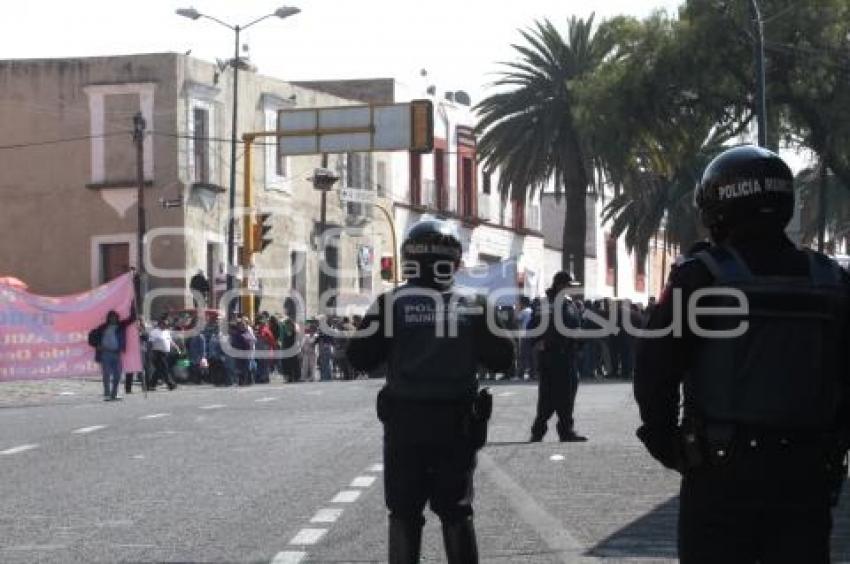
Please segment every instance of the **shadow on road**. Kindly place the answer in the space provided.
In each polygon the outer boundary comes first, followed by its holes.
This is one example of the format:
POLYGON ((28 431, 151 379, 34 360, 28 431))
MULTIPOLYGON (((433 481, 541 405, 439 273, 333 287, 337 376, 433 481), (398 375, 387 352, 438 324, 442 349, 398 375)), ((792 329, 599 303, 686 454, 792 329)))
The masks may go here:
POLYGON ((601 557, 632 558, 666 558, 677 559, 676 536, 676 527, 678 511, 678 497, 674 497, 637 519, 603 540, 587 552, 587 556, 601 557))
MULTIPOLYGON (((642 516, 603 540, 587 552, 587 556, 614 558, 668 558, 673 559, 677 558, 676 539, 676 531, 678 511, 678 496, 660 505, 650 512, 642 516)), ((850 562, 850 488, 845 488, 839 506, 832 511, 834 520, 832 539, 833 562, 850 562)))

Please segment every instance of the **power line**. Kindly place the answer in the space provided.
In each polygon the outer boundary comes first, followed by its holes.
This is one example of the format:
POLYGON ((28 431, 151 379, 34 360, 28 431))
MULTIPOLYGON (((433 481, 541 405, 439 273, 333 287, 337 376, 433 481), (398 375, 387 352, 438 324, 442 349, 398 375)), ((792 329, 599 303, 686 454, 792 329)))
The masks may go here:
POLYGON ((132 131, 129 130, 125 131, 112 132, 99 135, 89 135, 57 139, 33 142, 4 145, 0 145, 0 150, 26 148, 44 146, 71 142, 116 136, 121 135, 131 135, 132 131))

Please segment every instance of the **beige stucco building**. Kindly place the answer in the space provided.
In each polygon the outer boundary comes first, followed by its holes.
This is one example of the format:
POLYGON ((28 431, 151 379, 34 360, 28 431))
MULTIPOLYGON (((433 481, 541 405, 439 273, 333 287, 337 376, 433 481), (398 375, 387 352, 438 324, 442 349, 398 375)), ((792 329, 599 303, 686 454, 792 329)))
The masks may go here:
MULTIPOLYGON (((35 292, 51 295, 79 292, 100 284, 137 263, 136 151, 132 142, 133 116, 140 111, 148 124, 143 142, 148 256, 147 267, 153 312, 190 305, 188 281, 200 268, 212 282, 225 269, 233 70, 174 53, 91 58, 0 61, 0 267, 0 274, 21 277, 35 292)), ((273 244, 254 258, 264 297, 260 308, 280 313, 285 295, 303 296, 307 315, 319 311, 319 288, 339 288, 338 307, 364 302, 383 286, 373 261, 389 247, 386 225, 373 219, 367 207, 342 203, 335 191, 327 195, 327 224, 335 244, 330 252, 319 253, 318 227, 321 197, 308 178, 320 163, 320 156, 281 156, 273 139, 267 139, 253 148, 253 181, 256 209, 272 212, 273 244), (321 276, 320 260, 340 269, 321 276)), ((346 105, 353 101, 244 70, 239 73, 239 133, 275 129, 279 111, 289 108, 346 105)), ((327 166, 341 177, 340 186, 391 192, 392 170, 389 154, 329 155, 327 166)), ((242 203, 243 147, 240 143, 236 165, 237 206, 242 203)), ((236 229, 237 245, 241 243, 241 216, 236 229)))

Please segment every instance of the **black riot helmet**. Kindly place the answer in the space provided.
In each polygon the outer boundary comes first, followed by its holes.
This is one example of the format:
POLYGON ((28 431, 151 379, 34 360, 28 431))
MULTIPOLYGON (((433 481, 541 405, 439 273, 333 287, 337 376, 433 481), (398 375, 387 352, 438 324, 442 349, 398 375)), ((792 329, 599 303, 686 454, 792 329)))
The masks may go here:
POLYGON ((728 149, 713 159, 705 169, 701 182, 697 185, 694 195, 694 202, 699 211, 702 223, 713 231, 727 231, 748 222, 759 221, 776 225, 782 230, 793 216, 794 202, 793 174, 787 164, 776 154, 764 148, 747 145, 728 149))
POLYGON ((451 284, 455 270, 459 266, 462 254, 462 245, 456 232, 452 225, 444 221, 438 220, 424 220, 412 226, 408 232, 402 245, 402 253, 403 271, 406 278, 419 281, 429 285, 446 286, 451 284))

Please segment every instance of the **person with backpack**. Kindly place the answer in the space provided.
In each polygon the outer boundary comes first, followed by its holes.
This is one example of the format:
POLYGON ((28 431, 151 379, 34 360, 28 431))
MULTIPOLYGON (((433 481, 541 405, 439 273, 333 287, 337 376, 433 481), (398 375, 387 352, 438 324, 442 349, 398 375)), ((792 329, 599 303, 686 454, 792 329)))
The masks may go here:
POLYGON ((126 349, 126 329, 136 321, 136 314, 135 307, 131 307, 129 319, 122 320, 116 311, 110 310, 107 314, 105 322, 94 329, 88 335, 88 344, 95 349, 95 361, 101 366, 103 381, 104 401, 115 401, 120 399, 117 394, 121 376, 123 372, 122 367, 121 355, 126 349))

